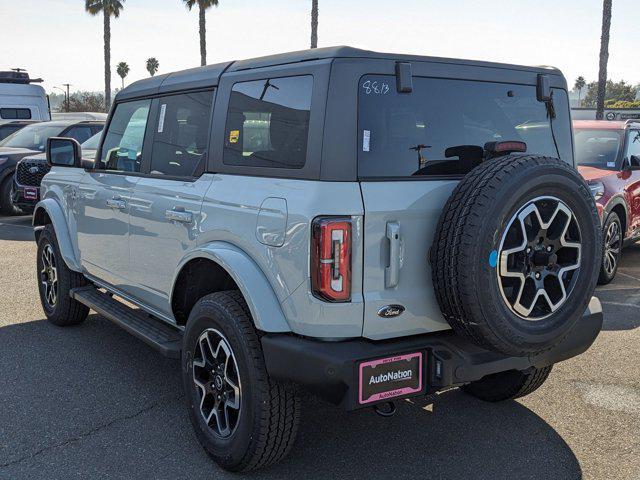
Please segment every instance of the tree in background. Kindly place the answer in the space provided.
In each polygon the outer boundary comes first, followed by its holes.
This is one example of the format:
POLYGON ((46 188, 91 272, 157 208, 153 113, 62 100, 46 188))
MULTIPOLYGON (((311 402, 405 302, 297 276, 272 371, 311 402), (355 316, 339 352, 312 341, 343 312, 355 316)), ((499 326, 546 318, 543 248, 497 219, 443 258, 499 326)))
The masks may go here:
POLYGON ((596 119, 601 121, 604 117, 604 108, 607 83, 607 69, 609 54, 608 48, 609 48, 610 31, 612 12, 612 0, 603 0, 603 14, 602 27, 601 42, 599 62, 599 70, 598 85, 596 105, 596 119))
POLYGON ((147 59, 146 64, 146 68, 150 75, 150 76, 154 76, 157 71, 158 71, 159 67, 159 62, 155 57, 151 57, 147 59))
POLYGON ((206 65, 206 10, 213 6, 218 6, 220 0, 183 0, 190 12, 194 6, 198 4, 199 12, 199 31, 200 43, 201 65, 202 66, 206 65))
MULTIPOLYGON (((612 101, 627 101, 629 102, 634 101, 638 92, 638 87, 628 84, 623 80, 616 82, 609 80, 607 80, 605 90, 606 94, 603 103, 603 110, 604 108, 605 102, 612 101)), ((599 87, 598 82, 589 83, 587 93, 583 102, 584 106, 593 108, 597 106, 598 96, 600 90, 599 87)))
POLYGON ((311 49, 317 48, 318 42, 318 0, 312 0, 311 24, 311 49))
POLYGON ((117 74, 121 77, 122 81, 122 87, 124 90, 124 79, 128 74, 130 70, 130 68, 126 62, 121 62, 117 64, 117 69, 116 67, 117 74))
POLYGON ((579 76, 576 80, 574 86, 574 90, 575 88, 578 92, 578 107, 582 106, 581 105, 581 97, 582 89, 586 86, 586 82, 583 76, 579 76))
POLYGON ((103 16, 104 53, 105 85, 105 110, 109 109, 111 102, 111 67, 110 63, 111 51, 110 42, 111 38, 110 23, 111 16, 118 18, 123 7, 124 0, 85 0, 85 9, 90 15, 95 16, 102 12, 103 16))
POLYGON ((69 112, 101 112, 105 110, 104 95, 96 92, 76 92, 71 94, 69 100, 69 112))

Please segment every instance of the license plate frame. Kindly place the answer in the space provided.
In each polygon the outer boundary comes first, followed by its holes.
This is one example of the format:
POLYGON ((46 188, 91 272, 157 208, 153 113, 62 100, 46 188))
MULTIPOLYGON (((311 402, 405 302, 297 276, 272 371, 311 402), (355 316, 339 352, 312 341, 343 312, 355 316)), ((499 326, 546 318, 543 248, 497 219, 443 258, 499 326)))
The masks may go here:
POLYGON ((358 367, 358 402, 361 406, 377 402, 388 401, 399 397, 416 395, 424 391, 425 387, 424 373, 426 369, 426 357, 424 352, 411 352, 359 362, 358 367))
POLYGON ((39 189, 36 187, 24 187, 24 198, 27 200, 37 200, 38 198, 39 189))

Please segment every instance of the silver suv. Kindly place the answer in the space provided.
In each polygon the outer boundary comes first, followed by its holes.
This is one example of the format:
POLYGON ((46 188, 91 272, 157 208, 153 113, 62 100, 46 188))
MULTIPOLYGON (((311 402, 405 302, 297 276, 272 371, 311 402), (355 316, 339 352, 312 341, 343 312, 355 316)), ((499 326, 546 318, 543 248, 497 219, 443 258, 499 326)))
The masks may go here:
POLYGON ((168 356, 180 358, 188 409, 199 442, 226 470, 245 471, 277 462, 290 450, 297 430, 300 410, 297 390, 300 386, 350 411, 371 406, 383 416, 395 412, 394 401, 457 386, 486 401, 500 401, 528 394, 545 382, 553 364, 586 351, 603 326, 599 301, 592 297, 602 256, 601 228, 590 189, 575 171, 566 81, 559 70, 435 58, 384 54, 338 47, 225 63, 149 78, 133 84, 117 94, 94 161, 82 159, 81 147, 72 139, 51 138, 46 149, 51 169, 42 182, 42 194, 34 215, 42 306, 50 322, 60 326, 81 323, 93 309, 168 356))

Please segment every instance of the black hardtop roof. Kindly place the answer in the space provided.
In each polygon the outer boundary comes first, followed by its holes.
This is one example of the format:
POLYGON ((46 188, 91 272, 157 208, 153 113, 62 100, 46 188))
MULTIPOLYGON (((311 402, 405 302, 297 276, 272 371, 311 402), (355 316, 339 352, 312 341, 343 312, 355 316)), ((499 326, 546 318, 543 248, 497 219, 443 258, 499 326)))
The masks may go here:
POLYGON ((455 65, 464 65, 562 75, 560 71, 554 67, 540 66, 524 66, 491 62, 415 55, 384 53, 371 51, 345 46, 337 46, 284 53, 250 59, 214 64, 156 76, 135 82, 119 92, 116 96, 116 101, 147 96, 179 90, 211 87, 217 85, 222 74, 226 71, 232 72, 325 59, 350 58, 382 59, 386 60, 418 62, 445 63, 455 65))

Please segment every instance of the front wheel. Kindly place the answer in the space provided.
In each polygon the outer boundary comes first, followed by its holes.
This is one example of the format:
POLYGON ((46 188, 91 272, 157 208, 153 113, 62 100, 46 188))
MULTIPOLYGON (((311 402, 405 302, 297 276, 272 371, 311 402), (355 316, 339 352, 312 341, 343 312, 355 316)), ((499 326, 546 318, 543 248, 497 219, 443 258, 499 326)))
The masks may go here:
POLYGON ((604 249, 603 260, 598 280, 598 285, 604 285, 610 283, 614 278, 617 272, 618 267, 621 254, 623 239, 623 233, 620 219, 615 212, 611 212, 606 219, 603 230, 604 234, 604 249))
POLYGON ((190 418, 200 444, 221 467, 231 471, 245 471, 257 469, 277 462, 289 452, 296 437, 300 412, 299 398, 293 385, 276 381, 270 378, 266 370, 260 341, 244 299, 238 291, 226 291, 207 295, 197 302, 190 314, 183 340, 182 375, 190 418))

